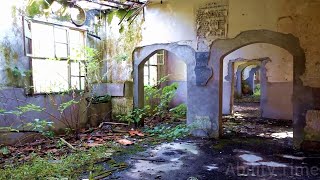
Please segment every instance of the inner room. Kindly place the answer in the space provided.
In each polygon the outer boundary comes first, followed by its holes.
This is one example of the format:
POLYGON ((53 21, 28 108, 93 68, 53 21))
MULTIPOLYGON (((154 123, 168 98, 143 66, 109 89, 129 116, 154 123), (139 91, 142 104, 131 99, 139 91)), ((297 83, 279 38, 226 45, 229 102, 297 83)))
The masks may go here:
MULTIPOLYGON (((144 106, 148 108, 149 111, 156 111, 160 114, 160 111, 164 111, 162 118, 167 118, 171 119, 171 116, 165 116, 166 113, 174 114, 174 121, 186 121, 187 111, 187 67, 184 61, 180 59, 173 53, 169 51, 163 50, 159 50, 147 60, 144 65, 144 106)), ((160 117, 155 118, 157 119, 147 119, 150 120, 156 120, 160 117)))
POLYGON ((291 101, 293 92, 293 62, 292 55, 287 51, 279 47, 273 45, 262 43, 257 43, 245 46, 232 52, 225 57, 223 61, 225 67, 223 73, 224 80, 223 87, 223 119, 226 124, 224 128, 227 129, 227 133, 234 131, 248 135, 263 137, 279 136, 280 139, 285 139, 288 146, 292 146, 293 131, 292 127, 293 113, 293 106, 291 101))

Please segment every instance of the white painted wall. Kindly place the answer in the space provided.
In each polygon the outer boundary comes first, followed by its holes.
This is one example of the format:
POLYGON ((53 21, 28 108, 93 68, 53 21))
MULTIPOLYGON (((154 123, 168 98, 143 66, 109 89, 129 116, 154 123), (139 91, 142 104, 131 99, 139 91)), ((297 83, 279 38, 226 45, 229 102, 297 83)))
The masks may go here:
POLYGON ((187 101, 187 81, 186 83, 187 77, 187 67, 183 60, 178 57, 174 54, 169 52, 167 52, 167 62, 166 66, 167 68, 167 72, 169 76, 168 80, 169 82, 169 84, 174 82, 178 83, 178 88, 176 92, 175 96, 170 104, 171 107, 174 107, 182 103, 186 103, 187 101))

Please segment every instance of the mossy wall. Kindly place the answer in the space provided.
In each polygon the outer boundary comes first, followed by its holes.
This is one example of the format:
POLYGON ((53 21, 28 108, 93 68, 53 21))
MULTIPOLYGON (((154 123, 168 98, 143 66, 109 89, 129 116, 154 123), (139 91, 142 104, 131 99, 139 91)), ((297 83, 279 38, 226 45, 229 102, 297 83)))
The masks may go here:
MULTIPOLYGON (((132 82, 133 80, 132 73, 133 69, 132 62, 132 53, 135 48, 141 43, 142 39, 142 31, 143 17, 141 12, 132 22, 127 20, 133 12, 127 12, 123 10, 117 10, 111 12, 106 15, 106 35, 103 44, 105 52, 105 60, 104 64, 105 68, 102 73, 104 78, 106 82, 111 83, 124 83, 128 81, 132 82), (124 20, 120 23, 124 16, 125 16, 124 20)), ((113 111, 113 116, 120 114, 124 114, 133 108, 133 101, 132 97, 114 97, 112 101, 113 111)))
MULTIPOLYGON (((143 20, 142 13, 137 16, 134 21, 128 23, 127 18, 133 13, 122 10, 117 10, 108 13, 96 10, 87 10, 87 16, 88 18, 85 24, 88 28, 89 33, 100 37, 100 39, 91 36, 87 36, 87 45, 98 50, 101 56, 101 82, 112 83, 123 83, 129 81, 133 81, 132 74, 132 51, 138 46, 142 39, 141 33, 143 20), (122 23, 118 25, 125 14, 127 16, 122 23)), ((21 2, 17 0, 14 0, 0 7, 1 12, 10 16, 0 18, 0 63, 4 66, 0 66, 0 82, 1 86, 7 86, 17 88, 24 88, 30 84, 31 80, 30 61, 25 55, 24 50, 24 42, 22 20, 23 15, 40 19, 49 19, 58 22, 65 21, 70 23, 70 17, 65 8, 66 7, 63 3, 61 9, 53 13, 48 13, 49 6, 41 2, 34 4, 27 4, 28 1, 21 2)), ((128 97, 113 97, 113 115, 122 114, 133 108, 133 103, 132 96, 128 97)))
POLYGON ((30 73, 28 72, 29 66, 28 60, 24 55, 23 33, 22 28, 22 18, 20 9, 14 1, 3 4, 0 8, 1 13, 6 15, 2 18, 0 18, 0 64, 1 62, 0 71, 0 86, 26 87, 24 86, 28 83, 28 76, 30 73))

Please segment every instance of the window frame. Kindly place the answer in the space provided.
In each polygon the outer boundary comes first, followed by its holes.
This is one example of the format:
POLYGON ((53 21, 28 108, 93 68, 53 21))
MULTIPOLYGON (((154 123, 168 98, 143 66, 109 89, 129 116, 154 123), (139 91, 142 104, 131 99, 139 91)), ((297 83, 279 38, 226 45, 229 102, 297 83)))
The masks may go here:
POLYGON ((67 45, 67 56, 70 56, 70 49, 71 47, 70 42, 70 38, 69 34, 70 30, 78 31, 83 33, 83 47, 85 48, 87 45, 87 36, 88 30, 84 28, 75 27, 61 24, 33 19, 23 16, 22 20, 23 22, 23 32, 24 52, 26 57, 28 57, 29 65, 29 70, 31 71, 31 75, 29 80, 30 84, 29 90, 25 94, 31 95, 35 95, 56 94, 60 94, 68 91, 69 90, 64 91, 52 92, 35 92, 35 88, 33 85, 34 81, 33 74, 33 66, 32 68, 33 59, 46 60, 52 58, 56 58, 62 61, 67 61, 68 67, 68 88, 71 89, 72 87, 72 78, 79 77, 79 84, 76 91, 81 92, 87 90, 87 83, 86 75, 87 71, 84 63, 82 62, 84 59, 79 60, 71 59, 68 57, 57 57, 56 50, 56 43, 65 44, 67 45), (54 49, 54 57, 44 57, 34 56, 34 51, 32 47, 33 43, 32 32, 32 23, 44 24, 53 27, 54 49), (61 29, 65 29, 66 31, 67 40, 66 43, 56 42, 55 28, 61 29), (71 63, 79 63, 79 76, 72 75, 71 63), (31 39, 26 35, 25 28, 26 25, 30 26, 31 39), (81 64, 83 64, 85 73, 81 74, 81 64), (29 52, 27 48, 31 48, 31 54, 27 52, 29 52), (82 89, 82 79, 84 79, 84 84, 82 89), (31 43, 27 44, 27 40, 30 39, 31 43))
POLYGON ((159 73, 159 69, 160 67, 165 65, 166 57, 166 51, 164 50, 160 50, 158 51, 147 60, 144 66, 144 68, 147 67, 148 69, 148 74, 143 76, 145 77, 143 78, 148 78, 148 83, 146 84, 144 84, 144 86, 149 85, 147 86, 151 86, 151 78, 150 71, 151 73, 150 67, 156 67, 157 75, 157 81, 161 80, 160 79, 159 77, 161 76, 159 73), (156 56, 155 59, 156 57, 157 64, 151 64, 150 62, 150 58, 156 56), (162 57, 162 62, 159 61, 159 57, 162 57), (162 53, 159 53, 160 52, 162 53))

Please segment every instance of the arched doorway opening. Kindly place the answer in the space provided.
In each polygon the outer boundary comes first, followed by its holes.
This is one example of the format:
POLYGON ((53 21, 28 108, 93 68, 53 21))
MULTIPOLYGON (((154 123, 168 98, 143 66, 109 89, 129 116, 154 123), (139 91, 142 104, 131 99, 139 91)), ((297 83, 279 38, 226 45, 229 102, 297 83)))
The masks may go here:
POLYGON ((192 90, 192 84, 188 83, 196 77, 192 77, 192 71, 194 67, 195 57, 195 51, 190 47, 186 45, 179 45, 175 43, 171 43, 169 44, 157 44, 136 48, 133 53, 134 67, 134 106, 137 108, 141 108, 145 107, 146 97, 145 86, 155 85, 155 82, 161 81, 161 78, 166 77, 167 81, 159 84, 159 87, 169 86, 173 84, 177 84, 177 90, 175 95, 169 105, 170 109, 181 104, 185 104, 187 108, 187 124, 191 124, 192 120, 189 115, 192 110, 188 100, 189 94, 192 90), (159 57, 159 54, 163 54, 165 58, 164 57, 163 65, 156 65, 156 67, 151 67, 151 70, 149 65, 154 66, 155 63, 150 63, 150 59, 157 57, 159 57))
POLYGON ((169 51, 165 50, 159 50, 145 62, 144 67, 144 106, 149 108, 152 111, 160 111, 161 109, 164 111, 169 110, 168 115, 172 115, 172 112, 176 118, 182 120, 186 119, 187 89, 187 75, 186 71, 187 69, 186 65, 183 60, 182 60, 173 53, 169 51))
POLYGON ((218 87, 213 89, 213 98, 218 99, 219 103, 216 104, 213 109, 213 123, 217 123, 219 134, 222 135, 222 116, 223 74, 222 65, 225 57, 236 50, 248 45, 258 43, 264 43, 274 45, 286 50, 293 56, 293 93, 292 97, 293 111, 293 126, 294 146, 299 148, 303 140, 303 130, 305 122, 305 115, 308 105, 312 96, 312 92, 307 89, 303 84, 300 78, 305 71, 305 57, 303 49, 300 47, 299 40, 291 34, 286 34, 265 30, 254 30, 243 32, 233 39, 223 40, 218 40, 213 43, 211 47, 210 60, 214 69, 214 74, 213 87, 218 87))
MULTIPOLYGON (((231 103, 231 116, 223 116, 223 127, 227 130, 232 130, 237 134, 243 134, 243 136, 270 138, 277 137, 277 143, 280 143, 292 146, 292 112, 293 108, 292 104, 293 78, 293 57, 289 52, 277 46, 263 43, 255 43, 240 48, 232 52, 225 57, 224 61, 232 60, 228 64, 233 70, 226 72, 224 70, 223 74, 227 74, 227 78, 224 76, 223 90, 227 90, 228 88, 226 79, 231 81, 231 101, 226 97, 231 103), (233 58, 240 55, 243 57, 233 61, 233 58), (258 79, 257 76, 255 81, 255 74, 260 71, 258 79), (231 118, 233 122, 230 122, 231 118)), ((221 101, 225 101, 225 95, 224 94, 221 101)))

